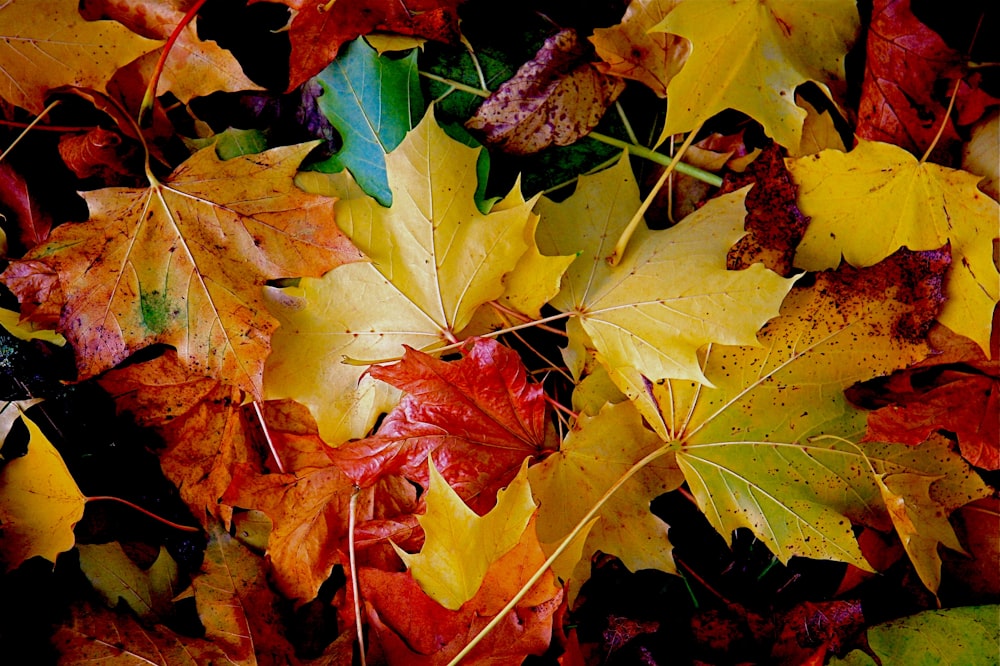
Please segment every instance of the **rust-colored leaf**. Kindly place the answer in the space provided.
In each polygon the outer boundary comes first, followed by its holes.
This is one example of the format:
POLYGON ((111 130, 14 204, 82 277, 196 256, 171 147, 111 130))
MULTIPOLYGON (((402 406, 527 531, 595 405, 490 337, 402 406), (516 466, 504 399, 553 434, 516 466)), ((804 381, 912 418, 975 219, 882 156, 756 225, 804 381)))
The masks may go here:
POLYGON ((575 142, 595 127, 608 107, 625 88, 621 79, 603 73, 587 59, 591 51, 588 45, 580 40, 575 31, 566 29, 549 38, 533 59, 521 67, 516 74, 488 98, 467 122, 466 127, 484 132, 486 144, 509 153, 521 155, 537 152, 551 145, 567 145, 575 142))

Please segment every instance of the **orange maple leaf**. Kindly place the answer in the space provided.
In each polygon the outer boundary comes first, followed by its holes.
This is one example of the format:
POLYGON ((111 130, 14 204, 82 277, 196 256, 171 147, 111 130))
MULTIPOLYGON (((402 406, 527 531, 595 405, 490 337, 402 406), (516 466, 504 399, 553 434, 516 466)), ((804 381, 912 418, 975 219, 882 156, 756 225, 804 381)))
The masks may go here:
POLYGON ((173 345, 187 368, 210 376, 225 377, 237 387, 259 397, 264 360, 270 349, 270 334, 277 324, 261 301, 261 288, 268 279, 308 275, 316 276, 361 256, 333 223, 333 199, 297 191, 290 181, 311 143, 220 161, 211 147, 196 153, 162 182, 151 178, 150 188, 109 188, 85 194, 92 215, 88 223, 63 225, 54 230, 49 240, 9 267, 0 278, 18 297, 28 319, 36 308, 51 313, 52 272, 65 292, 58 327, 74 347, 81 380, 112 368, 136 350, 158 343, 173 345))

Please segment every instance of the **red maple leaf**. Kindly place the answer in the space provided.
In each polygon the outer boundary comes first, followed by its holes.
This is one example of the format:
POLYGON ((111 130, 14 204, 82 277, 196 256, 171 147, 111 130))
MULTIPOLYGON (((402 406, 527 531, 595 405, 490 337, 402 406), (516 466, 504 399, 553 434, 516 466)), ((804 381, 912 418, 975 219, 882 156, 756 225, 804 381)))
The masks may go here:
POLYGON ((542 386, 530 381, 518 354, 491 339, 474 339, 465 358, 449 363, 408 348, 402 360, 392 365, 372 367, 371 375, 406 392, 406 396, 387 416, 375 435, 330 450, 330 456, 357 485, 365 487, 388 475, 402 475, 426 488, 428 484, 427 457, 432 455, 435 467, 469 506, 482 515, 494 506, 496 491, 511 481, 526 456, 538 456, 551 447, 552 435, 542 386))

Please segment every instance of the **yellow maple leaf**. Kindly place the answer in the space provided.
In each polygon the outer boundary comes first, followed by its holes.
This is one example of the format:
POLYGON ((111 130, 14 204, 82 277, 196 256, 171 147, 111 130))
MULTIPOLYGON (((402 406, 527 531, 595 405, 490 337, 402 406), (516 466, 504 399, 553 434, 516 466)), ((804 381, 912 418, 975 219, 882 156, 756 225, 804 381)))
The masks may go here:
POLYGON ((519 543, 536 509, 529 484, 526 460, 519 473, 507 487, 497 493, 497 503, 489 513, 481 517, 471 510, 430 462, 430 482, 426 499, 427 511, 418 520, 427 536, 420 553, 410 554, 396 547, 396 551, 424 592, 447 609, 456 610, 476 594, 490 566, 519 543))
MULTIPOLYGON (((542 543, 553 543, 565 537, 577 523, 634 464, 664 445, 657 435, 644 427, 640 415, 630 402, 608 404, 594 417, 582 415, 557 452, 529 469, 528 477, 539 504, 537 528, 542 543)), ((591 556, 598 551, 615 555, 632 571, 649 568, 671 572, 675 571, 666 524, 650 512, 650 502, 658 496, 679 487, 684 480, 672 456, 668 454, 644 467, 605 502, 583 545, 570 585, 569 600, 571 604, 584 581, 589 578, 591 556)))
POLYGON ((813 271, 836 267, 843 257, 849 264, 860 267, 874 265, 903 246, 915 251, 936 249, 950 242, 953 261, 946 287, 948 296, 938 320, 947 327, 977 342, 988 353, 994 306, 1000 297, 1000 276, 993 262, 993 239, 998 236, 999 205, 976 188, 981 177, 918 160, 908 152, 890 144, 861 140, 849 154, 829 149, 811 157, 788 161, 789 170, 799 187, 799 207, 812 219, 796 251, 795 265, 813 271))
POLYGON ((791 151, 798 151, 806 111, 795 104, 794 91, 797 86, 811 80, 826 90, 827 81, 844 78, 844 58, 859 31, 859 17, 855 0, 699 0, 680 3, 654 30, 687 37, 694 45, 685 65, 669 84, 667 117, 661 138, 692 130, 712 116, 728 108, 742 111, 762 124, 766 133, 791 151))
POLYGON ((405 345, 427 351, 457 340, 481 305, 504 295, 504 276, 512 271, 533 243, 526 230, 535 223, 531 211, 533 200, 499 207, 484 216, 475 205, 477 151, 447 137, 429 110, 422 121, 386 159, 389 184, 393 194, 393 206, 387 209, 365 194, 349 188, 335 209, 338 224, 370 261, 337 267, 320 279, 302 279, 299 288, 269 291, 270 307, 282 323, 273 340, 274 351, 267 362, 266 391, 269 398, 289 397, 310 407, 324 439, 333 445, 366 434, 378 414, 393 405, 399 394, 364 374, 364 366, 342 363, 345 357, 363 362, 401 357, 405 345))
POLYGON ((895 529, 920 579, 928 589, 936 594, 941 580, 941 559, 937 549, 939 543, 961 553, 965 553, 952 526, 948 520, 946 508, 931 497, 931 486, 943 476, 898 472, 890 474, 877 474, 875 478, 895 529))
POLYGON ((220 161, 212 146, 193 155, 162 182, 156 181, 148 188, 111 188, 85 193, 91 217, 87 223, 60 225, 46 243, 34 248, 22 261, 14 262, 0 277, 22 300, 22 310, 37 299, 35 276, 41 267, 56 272, 67 297, 60 314, 59 329, 74 347, 80 378, 91 377, 118 364, 134 351, 156 343, 173 345, 185 366, 215 377, 225 377, 232 385, 259 396, 264 359, 269 349, 269 334, 277 324, 263 305, 259 291, 266 280, 305 274, 319 275, 336 265, 359 258, 357 251, 332 224, 333 201, 296 190, 290 183, 296 168, 314 144, 303 144, 220 161))
POLYGON ((115 21, 84 21, 79 13, 77 0, 11 0, 0 5, 0 97, 35 114, 43 109, 44 93, 49 89, 65 85, 102 88, 119 67, 157 47, 160 43, 137 35, 115 21))
POLYGON ((756 331, 778 312, 778 307, 794 281, 786 279, 757 263, 744 271, 726 271, 726 253, 743 234, 745 189, 713 200, 672 228, 654 232, 642 227, 633 235, 623 261, 613 268, 605 260, 639 204, 638 191, 626 157, 615 166, 597 174, 582 177, 574 195, 558 204, 542 198, 536 209, 543 216, 538 235, 540 248, 550 254, 581 254, 564 275, 561 291, 551 305, 574 316, 568 328, 571 345, 594 348, 600 360, 612 371, 631 367, 652 381, 675 377, 706 382, 695 353, 705 343, 756 344, 756 331))
POLYGON ((609 28, 597 28, 590 39, 603 62, 596 65, 602 72, 636 80, 646 85, 661 97, 666 97, 668 84, 682 67, 691 49, 690 41, 677 35, 669 35, 662 32, 650 32, 651 28, 657 25, 679 4, 681 0, 631 0, 620 23, 609 28))
POLYGON ((10 571, 29 558, 38 555, 54 563, 59 554, 72 548, 75 543, 73 528, 83 515, 86 498, 81 492, 70 474, 62 458, 38 427, 27 417, 21 416, 29 432, 28 450, 26 455, 9 461, 0 471, 0 523, 4 535, 0 542, 0 558, 10 571))

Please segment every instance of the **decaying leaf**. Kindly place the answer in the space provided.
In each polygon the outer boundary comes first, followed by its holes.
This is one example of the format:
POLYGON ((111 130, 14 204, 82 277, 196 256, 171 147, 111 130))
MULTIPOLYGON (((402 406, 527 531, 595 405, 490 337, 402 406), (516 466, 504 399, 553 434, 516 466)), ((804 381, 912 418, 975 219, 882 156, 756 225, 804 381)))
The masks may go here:
POLYGON ((379 413, 390 409, 399 395, 365 375, 364 364, 401 357, 404 344, 427 352, 457 339, 480 306, 503 294, 503 276, 512 270, 531 245, 524 228, 535 222, 530 209, 534 201, 482 214, 475 205, 477 151, 447 137, 430 112, 386 160, 393 205, 386 209, 364 194, 337 202, 337 223, 370 261, 340 266, 319 279, 303 279, 298 288, 269 291, 269 305, 282 323, 273 340, 274 351, 267 361, 267 396, 291 398, 310 406, 325 440, 334 445, 367 434, 379 413), (361 365, 348 365, 342 362, 346 356, 361 365))
POLYGON ((588 45, 580 40, 575 30, 566 29, 549 38, 531 61, 519 68, 518 72, 487 99, 467 122, 466 127, 484 132, 486 144, 512 154, 523 155, 537 152, 551 145, 568 145, 575 142, 595 127, 608 107, 624 89, 624 82, 615 77, 604 74, 592 63, 585 59, 589 54, 588 45))
POLYGON ((80 491, 60 455, 31 419, 21 416, 30 434, 27 454, 6 462, 0 471, 0 526, 4 534, 0 542, 0 559, 8 570, 16 568, 27 559, 38 555, 54 563, 59 554, 72 548, 75 543, 73 528, 83 515, 86 498, 80 491))
POLYGON ((842 257, 853 266, 872 266, 903 246, 916 251, 937 249, 948 243, 954 260, 947 284, 947 299, 938 320, 950 329, 974 340, 988 351, 994 305, 1000 298, 1000 276, 993 262, 993 239, 998 235, 995 221, 1000 213, 998 204, 977 189, 977 176, 922 161, 897 146, 861 140, 849 154, 828 150, 810 157, 789 161, 789 169, 799 188, 799 206, 811 221, 795 256, 796 265, 811 271, 837 267, 842 257))
POLYGON ((806 81, 814 81, 825 89, 828 82, 844 79, 843 60, 859 29, 858 9, 852 0, 826 0, 804 4, 795 0, 768 1, 756 0, 701 0, 680 4, 653 30, 682 36, 692 41, 692 52, 683 68, 670 82, 666 93, 670 102, 661 139, 677 133, 691 131, 712 116, 728 108, 743 111, 763 125, 766 133, 782 145, 798 151, 806 111, 795 104, 794 89, 806 81))
POLYGON ((14 262, 0 277, 22 300, 22 313, 32 319, 32 306, 52 307, 50 283, 37 281, 55 271, 67 301, 61 308, 59 328, 75 349, 80 378, 91 377, 116 365, 133 352, 155 343, 172 344, 187 367, 220 378, 253 395, 260 395, 264 360, 269 350, 269 334, 275 324, 261 301, 260 288, 266 280, 303 274, 317 275, 344 262, 358 259, 358 253, 331 222, 333 201, 294 190, 290 179, 311 145, 276 148, 261 154, 220 161, 211 147, 197 152, 165 180, 145 189, 112 188, 86 193, 91 219, 87 222, 60 225, 45 244, 34 248, 23 261, 14 262))
POLYGON ((179 573, 177 564, 162 545, 158 557, 148 569, 144 570, 129 558, 118 542, 103 544, 83 544, 78 546, 81 569, 93 588, 100 594, 110 608, 115 608, 121 601, 141 619, 147 621, 163 620, 170 617, 174 597, 178 594, 179 573))
POLYGON ((631 0, 620 24, 607 28, 597 28, 590 39, 603 63, 597 63, 598 69, 604 73, 638 81, 646 85, 660 97, 666 97, 668 84, 684 64, 691 50, 691 42, 681 36, 659 32, 649 32, 651 28, 661 23, 668 14, 679 4, 679 0, 631 0))
POLYGON ((102 88, 120 66, 157 47, 160 43, 141 37, 114 21, 84 21, 79 12, 77 0, 11 0, 0 6, 0 97, 37 114, 44 108, 44 95, 47 90, 65 85, 102 88))

